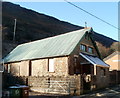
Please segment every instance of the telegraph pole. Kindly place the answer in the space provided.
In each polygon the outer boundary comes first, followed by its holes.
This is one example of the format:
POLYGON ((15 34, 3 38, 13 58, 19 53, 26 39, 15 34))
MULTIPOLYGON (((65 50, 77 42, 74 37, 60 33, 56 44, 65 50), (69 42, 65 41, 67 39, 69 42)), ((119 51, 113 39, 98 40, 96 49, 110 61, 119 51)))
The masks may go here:
POLYGON ((16 29, 16 25, 17 19, 13 19, 15 20, 14 24, 14 28, 13 37, 13 41, 15 41, 15 37, 16 29))

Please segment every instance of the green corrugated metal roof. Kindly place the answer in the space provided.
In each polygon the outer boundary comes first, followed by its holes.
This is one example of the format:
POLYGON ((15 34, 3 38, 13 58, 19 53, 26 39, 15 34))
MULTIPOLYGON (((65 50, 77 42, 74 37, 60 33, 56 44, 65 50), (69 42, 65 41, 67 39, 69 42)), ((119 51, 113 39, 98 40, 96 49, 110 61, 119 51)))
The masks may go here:
POLYGON ((64 34, 63 34, 56 36, 40 40, 31 42, 29 43, 22 44, 17 46, 14 50, 7 55, 4 59, 5 62, 13 62, 17 61, 28 60, 40 58, 52 57, 57 56, 61 56, 68 55, 73 51, 75 47, 78 43, 85 33, 86 31, 90 31, 92 29, 90 28, 88 29, 84 29, 78 30, 64 34))

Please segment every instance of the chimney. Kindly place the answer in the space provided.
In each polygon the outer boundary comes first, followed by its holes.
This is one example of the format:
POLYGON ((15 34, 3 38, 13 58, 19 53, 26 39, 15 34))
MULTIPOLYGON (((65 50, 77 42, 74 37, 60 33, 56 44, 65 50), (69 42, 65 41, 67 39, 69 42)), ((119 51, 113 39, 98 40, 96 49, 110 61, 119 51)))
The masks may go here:
POLYGON ((84 29, 87 29, 87 22, 85 22, 85 25, 84 29))

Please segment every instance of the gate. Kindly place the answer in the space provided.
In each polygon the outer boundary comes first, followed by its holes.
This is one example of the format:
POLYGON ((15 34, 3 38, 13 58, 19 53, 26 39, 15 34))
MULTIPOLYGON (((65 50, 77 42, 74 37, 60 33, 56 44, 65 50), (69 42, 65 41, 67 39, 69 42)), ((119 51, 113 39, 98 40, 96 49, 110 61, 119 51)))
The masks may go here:
POLYGON ((56 81, 52 80, 47 83, 45 84, 48 85, 48 89, 47 87, 46 92, 50 93, 54 93, 65 94, 69 95, 70 94, 71 82, 69 81, 56 81))

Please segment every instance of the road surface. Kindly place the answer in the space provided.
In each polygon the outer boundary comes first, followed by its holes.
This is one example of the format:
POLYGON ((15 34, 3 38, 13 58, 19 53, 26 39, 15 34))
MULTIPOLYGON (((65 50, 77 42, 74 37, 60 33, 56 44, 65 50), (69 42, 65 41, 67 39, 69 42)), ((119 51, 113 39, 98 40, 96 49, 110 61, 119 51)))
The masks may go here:
POLYGON ((120 85, 116 85, 118 86, 111 87, 96 91, 93 92, 88 94, 84 94, 79 96, 59 96, 55 95, 57 96, 53 95, 55 96, 51 95, 47 96, 48 95, 42 95, 38 93, 30 93, 30 94, 29 98, 120 98, 120 85))

